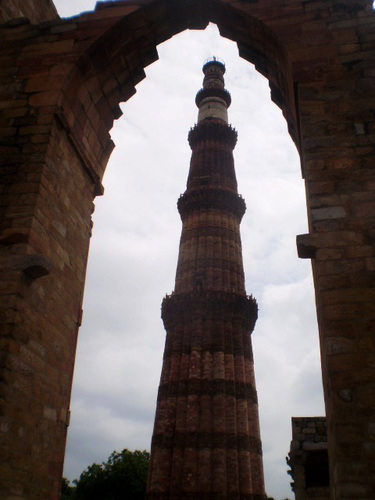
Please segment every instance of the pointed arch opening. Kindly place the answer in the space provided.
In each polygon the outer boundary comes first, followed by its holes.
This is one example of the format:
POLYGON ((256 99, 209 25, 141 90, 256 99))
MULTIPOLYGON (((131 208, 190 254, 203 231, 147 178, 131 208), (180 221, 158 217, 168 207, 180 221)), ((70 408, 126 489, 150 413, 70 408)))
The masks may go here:
MULTIPOLYGON (((177 257, 180 222, 176 207, 177 196, 184 190, 191 153, 186 140, 189 128, 196 122, 197 111, 193 97, 202 84, 201 64, 214 51, 225 60, 227 67, 226 84, 233 97, 229 120, 239 132, 239 143, 234 151, 239 188, 247 203, 247 212, 241 225, 247 289, 260 303, 260 316, 253 338, 255 349, 255 365, 259 395, 267 490, 270 495, 278 494, 275 484, 284 483, 285 496, 290 495, 284 456, 289 446, 291 413, 322 411, 319 362, 310 263, 296 259, 295 235, 306 231, 305 203, 297 151, 288 134, 288 127, 280 110, 271 102, 268 82, 246 61, 240 59, 235 44, 219 35, 216 25, 212 24, 205 31, 183 32, 173 40, 158 46, 160 61, 146 68, 147 78, 137 85, 137 94, 121 107, 123 115, 111 133, 116 145, 104 181, 106 196, 96 201, 97 211, 86 292, 85 319, 82 329, 73 399, 82 417, 84 412, 91 418, 95 436, 102 442, 109 428, 111 435, 106 437, 108 454, 112 451, 116 424, 123 434, 123 446, 148 447, 139 436, 148 432, 151 438, 154 407, 164 344, 164 330, 158 317, 161 298, 172 290, 177 257), (100 386, 109 383, 102 390, 107 394, 94 409, 95 397, 90 388, 100 386), (282 417, 276 401, 280 397, 282 387, 285 413, 282 417), (137 386, 130 384, 124 393, 123 380, 132 380, 137 371, 137 386), (95 340, 89 339, 92 329, 100 326, 101 332, 95 340), (311 385, 310 397, 304 392, 303 385, 311 385), (298 394, 299 409, 291 410, 286 401, 296 408, 298 394), (128 444, 137 435, 140 444, 128 444), (104 430, 101 422, 114 422, 104 430), (108 410, 109 399, 118 401, 108 410), (297 364, 302 360, 303 377, 297 364), (313 394, 314 410, 309 410, 313 394), (92 347, 82 347, 86 340, 92 347), (110 339, 114 349, 107 347, 110 339), (298 335, 304 330, 304 340, 298 335), (121 358, 126 350, 126 362, 121 358), (279 373, 275 384, 275 370, 279 373)), ((73 456, 76 443, 81 445, 81 440, 74 436, 82 432, 77 419, 76 431, 73 405, 72 424, 67 453, 73 456)), ((275 87, 270 86, 275 98, 275 87)))
MULTIPOLYGON (((237 42, 241 56, 253 64, 270 82, 272 100, 279 104, 300 154, 306 186, 309 232, 297 238, 299 256, 312 260, 327 416, 327 434, 332 495, 341 498, 356 495, 369 500, 374 499, 374 358, 375 202, 374 144, 375 136, 374 64, 375 50, 373 42, 375 19, 372 0, 256 0, 152 0, 99 2, 95 10, 65 21, 57 18, 38 24, 32 22, 42 17, 46 0, 32 0, 36 11, 31 20, 19 16, 30 11, 20 2, 6 1, 0 10, 5 21, 12 12, 15 18, 1 26, 3 51, 2 66, 2 139, 1 200, 1 263, 4 294, 1 299, 6 336, 2 345, 2 406, 5 419, 1 462, 6 480, 5 495, 12 496, 15 483, 20 495, 36 498, 58 497, 69 411, 70 394, 90 238, 93 197, 103 192, 102 176, 113 148, 110 132, 114 122, 121 114, 119 103, 128 101, 145 75, 144 69, 157 59, 157 46, 182 32, 195 29, 204 30, 210 21, 218 26, 222 35, 237 42)), ((258 203, 266 208, 265 198, 285 205, 291 200, 277 202, 271 180, 258 203)), ((286 313, 278 287, 269 290, 274 308, 286 313)), ((255 150, 250 143, 248 157, 255 163, 255 150)), ((288 289, 290 297, 300 296, 299 288, 288 289)), ((269 375, 273 383, 279 374, 273 368, 269 375)), ((97 417, 101 422, 108 420, 105 412, 97 417)), ((103 346, 103 360, 111 337, 103 346)), ((257 199, 252 191, 247 202, 257 199)), ((257 290, 250 281, 248 289, 257 290)), ((280 350, 279 358, 287 364, 280 350)))

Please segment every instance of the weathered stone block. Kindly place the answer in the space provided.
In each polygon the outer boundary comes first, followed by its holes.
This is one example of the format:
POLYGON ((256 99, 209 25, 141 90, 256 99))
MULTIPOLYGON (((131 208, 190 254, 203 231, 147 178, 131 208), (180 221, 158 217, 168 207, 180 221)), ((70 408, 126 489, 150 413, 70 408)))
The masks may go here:
POLYGON ((346 212, 344 208, 345 207, 327 207, 325 208, 318 208, 311 210, 311 213, 312 221, 316 221, 330 219, 338 219, 343 218, 346 216, 346 212))

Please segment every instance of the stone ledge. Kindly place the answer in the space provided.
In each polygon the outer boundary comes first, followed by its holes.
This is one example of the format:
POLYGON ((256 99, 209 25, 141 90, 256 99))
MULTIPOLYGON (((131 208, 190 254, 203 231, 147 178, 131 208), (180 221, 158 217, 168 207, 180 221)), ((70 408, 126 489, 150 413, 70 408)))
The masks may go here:
POLYGON ((22 270, 27 277, 31 279, 36 279, 45 276, 49 274, 51 270, 51 263, 47 258, 40 254, 32 254, 28 255, 15 255, 7 257, 2 259, 1 263, 5 268, 22 270))

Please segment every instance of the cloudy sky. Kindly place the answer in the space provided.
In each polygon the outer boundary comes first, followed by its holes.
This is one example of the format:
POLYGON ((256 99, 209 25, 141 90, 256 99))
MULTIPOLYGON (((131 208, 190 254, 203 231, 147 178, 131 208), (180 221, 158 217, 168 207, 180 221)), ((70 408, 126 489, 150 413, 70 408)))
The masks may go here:
MULTIPOLYGON (((113 450, 130 449, 150 449, 150 444, 165 335, 160 316, 160 306, 163 296, 173 290, 181 224, 176 207, 177 198, 185 189, 191 151, 186 136, 198 117, 194 97, 202 84, 202 63, 215 54, 226 62, 226 87, 233 97, 228 117, 240 136, 234 152, 239 190, 246 200, 247 210, 241 225, 247 293, 255 295, 259 305, 259 318, 253 334, 255 369, 259 399, 267 494, 279 500, 292 496, 285 459, 291 443, 291 416, 312 416, 324 414, 320 369, 318 339, 310 261, 297 259, 295 235, 307 232, 306 211, 298 154, 289 136, 280 110, 271 102, 268 83, 249 63, 239 58, 236 44, 219 36, 215 25, 203 31, 187 31, 158 47, 159 61, 146 68, 146 78, 137 87, 137 94, 123 106, 123 116, 110 131, 116 146, 104 177, 105 195, 97 199, 86 286, 83 323, 79 336, 64 476, 74 480, 91 463, 105 461, 113 450)), ((54 0, 60 15, 65 18, 94 8, 95 0, 54 0)))

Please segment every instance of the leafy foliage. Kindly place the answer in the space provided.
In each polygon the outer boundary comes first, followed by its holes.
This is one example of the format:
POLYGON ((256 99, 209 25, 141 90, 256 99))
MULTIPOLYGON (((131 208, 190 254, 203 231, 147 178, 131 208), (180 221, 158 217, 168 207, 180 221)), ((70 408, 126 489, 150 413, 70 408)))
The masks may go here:
POLYGON ((150 457, 149 453, 145 451, 130 451, 126 449, 119 453, 115 451, 111 454, 107 462, 100 465, 95 463, 88 467, 75 482, 76 488, 74 500, 120 500, 125 498, 128 500, 143 500, 145 495, 147 479, 147 474, 150 457))
POLYGON ((75 498, 75 492, 76 488, 70 485, 70 483, 68 479, 64 478, 62 478, 61 493, 61 500, 74 500, 75 498))

